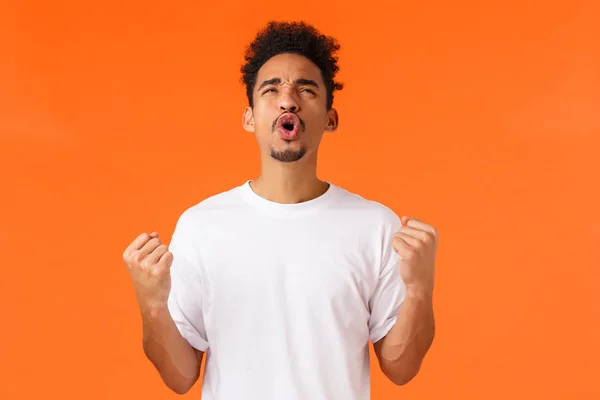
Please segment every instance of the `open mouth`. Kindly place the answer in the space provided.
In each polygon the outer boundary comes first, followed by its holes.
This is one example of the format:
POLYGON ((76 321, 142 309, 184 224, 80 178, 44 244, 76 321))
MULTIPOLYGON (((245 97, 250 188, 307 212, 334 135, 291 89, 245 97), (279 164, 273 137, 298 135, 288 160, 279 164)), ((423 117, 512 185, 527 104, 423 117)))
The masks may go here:
POLYGON ((300 119, 296 114, 292 113, 286 113, 281 115, 277 121, 277 126, 280 130, 285 140, 293 140, 298 136, 300 124, 300 119))
POLYGON ((295 127, 296 126, 292 123, 284 123, 282 126, 285 130, 290 131, 292 131, 295 127))

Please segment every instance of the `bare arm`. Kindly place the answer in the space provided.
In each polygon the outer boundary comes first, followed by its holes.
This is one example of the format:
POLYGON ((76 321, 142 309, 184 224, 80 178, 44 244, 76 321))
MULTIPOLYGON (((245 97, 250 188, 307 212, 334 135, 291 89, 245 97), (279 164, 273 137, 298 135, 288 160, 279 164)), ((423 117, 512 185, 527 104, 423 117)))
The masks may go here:
POLYGON ((400 258, 400 272, 406 287, 406 295, 394 325, 383 339, 374 344, 374 349, 378 358, 380 366, 385 375, 395 384, 402 385, 413 379, 420 369, 423 359, 431 346, 434 338, 435 328, 433 309, 433 298, 435 259, 439 233, 436 228, 413 218, 401 217, 402 226, 393 239, 393 246, 400 258))
POLYGON ((167 308, 161 308, 142 312, 143 336, 143 347, 146 355, 158 371, 163 381, 170 389, 179 394, 183 394, 189 391, 199 378, 203 352, 193 348, 179 332, 167 308))
POLYGON ((430 295, 415 295, 408 293, 402 306, 395 324, 384 338, 373 344, 382 372, 393 382, 398 385, 404 385, 417 375, 423 360, 433 341, 435 328, 432 304, 430 295))
POLYGON ((123 256, 133 282, 142 317, 143 337, 143 348, 146 355, 158 371, 163 381, 170 389, 179 394, 186 393, 195 383, 199 377, 203 352, 194 349, 180 333, 168 309, 168 299, 171 288, 170 268, 174 257, 168 250, 168 246, 161 244, 157 232, 149 234, 145 233, 137 237, 126 249, 123 256))

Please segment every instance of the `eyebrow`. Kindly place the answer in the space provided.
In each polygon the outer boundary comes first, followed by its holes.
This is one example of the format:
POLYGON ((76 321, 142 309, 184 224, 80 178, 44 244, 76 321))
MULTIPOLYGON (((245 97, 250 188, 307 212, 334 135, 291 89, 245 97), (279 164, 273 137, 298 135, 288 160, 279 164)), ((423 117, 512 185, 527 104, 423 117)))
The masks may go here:
MULTIPOLYGON (((314 88, 319 88, 318 84, 313 80, 310 79, 300 78, 294 81, 295 84, 304 85, 310 85, 316 87, 314 88)), ((281 83, 281 79, 279 78, 271 78, 273 79, 266 80, 261 84, 257 90, 261 90, 264 87, 268 85, 281 83)))

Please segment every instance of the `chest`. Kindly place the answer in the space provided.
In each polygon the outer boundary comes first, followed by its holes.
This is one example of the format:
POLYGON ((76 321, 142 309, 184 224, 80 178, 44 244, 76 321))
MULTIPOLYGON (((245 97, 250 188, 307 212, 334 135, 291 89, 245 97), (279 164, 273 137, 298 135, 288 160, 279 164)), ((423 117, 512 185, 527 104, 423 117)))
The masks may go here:
POLYGON ((308 314, 328 310, 335 312, 352 307, 353 312, 368 315, 368 300, 376 285, 379 271, 377 245, 358 230, 329 224, 316 226, 306 222, 291 224, 263 224, 258 227, 238 227, 237 233, 230 230, 228 237, 218 234, 208 239, 208 251, 202 252, 205 305, 209 314, 216 312, 230 315, 234 314, 252 315, 259 311, 269 310, 271 314, 286 313, 308 314))

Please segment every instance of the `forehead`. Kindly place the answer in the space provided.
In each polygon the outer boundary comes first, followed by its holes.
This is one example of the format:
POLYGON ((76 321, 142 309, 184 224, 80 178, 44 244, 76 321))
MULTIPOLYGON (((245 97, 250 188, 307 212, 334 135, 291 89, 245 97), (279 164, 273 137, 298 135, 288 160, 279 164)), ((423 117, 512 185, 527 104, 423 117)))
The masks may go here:
POLYGON ((309 59, 301 55, 284 53, 286 54, 279 54, 271 58, 261 66, 258 72, 256 82, 258 85, 265 80, 275 78, 279 78, 285 81, 300 78, 311 79, 317 82, 321 87, 323 82, 320 69, 309 59))

